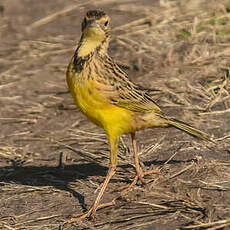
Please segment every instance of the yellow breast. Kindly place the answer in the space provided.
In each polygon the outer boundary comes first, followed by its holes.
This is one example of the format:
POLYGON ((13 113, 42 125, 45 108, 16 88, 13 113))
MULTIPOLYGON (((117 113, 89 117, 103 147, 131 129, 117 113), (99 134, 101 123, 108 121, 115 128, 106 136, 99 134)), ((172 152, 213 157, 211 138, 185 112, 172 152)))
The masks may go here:
MULTIPOLYGON (((67 73, 67 82, 70 89, 72 95, 78 107, 87 117, 90 120, 97 125, 105 129, 105 131, 111 135, 120 135, 128 132, 132 132, 133 130, 131 123, 132 119, 132 112, 128 110, 114 105, 109 103, 108 102, 103 94, 103 92, 95 86, 94 80, 90 80, 83 76, 82 77, 82 72, 78 73, 70 70, 67 73)), ((88 72, 85 70, 84 74, 88 72)))

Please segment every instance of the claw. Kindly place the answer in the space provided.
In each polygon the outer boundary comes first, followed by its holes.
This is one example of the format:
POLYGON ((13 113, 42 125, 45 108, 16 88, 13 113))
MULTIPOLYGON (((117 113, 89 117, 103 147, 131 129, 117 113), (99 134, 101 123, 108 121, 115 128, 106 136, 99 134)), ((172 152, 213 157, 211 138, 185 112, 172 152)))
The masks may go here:
POLYGON ((115 202, 116 198, 114 198, 111 202, 100 204, 96 206, 92 206, 87 212, 79 214, 80 213, 76 213, 72 214, 72 218, 71 218, 66 222, 70 224, 70 223, 79 222, 85 219, 90 217, 94 217, 96 210, 99 209, 115 205, 115 202))
POLYGON ((127 185, 129 186, 125 188, 121 191, 121 196, 125 195, 126 194, 130 191, 133 186, 137 184, 138 180, 140 180, 143 185, 148 184, 144 181, 143 177, 144 179, 144 176, 152 174, 155 174, 159 172, 158 169, 152 169, 154 170, 150 170, 143 172, 142 172, 135 176, 131 184, 127 185))

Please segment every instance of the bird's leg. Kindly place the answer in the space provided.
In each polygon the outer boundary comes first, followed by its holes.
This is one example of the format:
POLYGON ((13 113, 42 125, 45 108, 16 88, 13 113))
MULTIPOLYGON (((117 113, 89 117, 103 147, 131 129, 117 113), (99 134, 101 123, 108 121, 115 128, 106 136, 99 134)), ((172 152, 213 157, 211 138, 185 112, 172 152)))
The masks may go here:
POLYGON ((131 184, 129 184, 122 192, 121 191, 122 195, 127 193, 133 186, 137 184, 138 180, 140 180, 142 184, 146 184, 145 183, 143 179, 144 176, 147 175, 155 173, 159 172, 158 171, 157 169, 145 171, 143 171, 140 165, 140 164, 137 151, 137 145, 135 133, 131 133, 132 144, 133 150, 133 157, 136 171, 136 175, 133 180, 131 184))
POLYGON ((143 184, 143 180, 144 174, 142 168, 141 169, 140 164, 137 151, 137 145, 135 133, 132 133, 131 136, 132 142, 133 152, 133 156, 136 172, 136 179, 133 180, 137 182, 138 179, 140 179, 140 180, 143 184))
POLYGON ((95 213, 97 209, 113 205, 114 203, 113 201, 109 203, 101 204, 99 204, 100 201, 107 186, 112 176, 114 175, 115 171, 115 167, 111 165, 109 168, 109 170, 98 195, 90 209, 86 212, 81 214, 72 214, 72 218, 68 220, 68 224, 69 223, 80 221, 86 218, 91 216, 95 213))
POLYGON ((72 218, 67 221, 68 223, 77 222, 89 217, 91 217, 96 211, 98 209, 114 205, 115 203, 116 198, 114 198, 111 202, 107 203, 99 204, 99 203, 110 180, 115 173, 116 169, 117 162, 118 144, 118 142, 119 138, 109 138, 110 145, 111 149, 110 154, 110 165, 105 179, 97 196, 93 204, 90 209, 86 212, 81 214, 74 214, 73 213, 72 218))

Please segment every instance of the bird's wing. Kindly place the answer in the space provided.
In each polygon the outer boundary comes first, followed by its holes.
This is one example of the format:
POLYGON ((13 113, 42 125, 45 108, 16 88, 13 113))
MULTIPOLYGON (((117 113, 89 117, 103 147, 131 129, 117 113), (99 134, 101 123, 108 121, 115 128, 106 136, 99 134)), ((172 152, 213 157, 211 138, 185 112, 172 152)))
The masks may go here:
POLYGON ((101 66, 102 71, 99 78, 102 78, 100 82, 100 87, 105 97, 108 102, 117 106, 136 112, 140 112, 144 113, 153 112, 157 113, 162 114, 162 112, 158 105, 154 101, 148 93, 147 91, 142 89, 138 86, 129 80, 127 74, 120 69, 110 58, 107 62, 107 66, 101 66))

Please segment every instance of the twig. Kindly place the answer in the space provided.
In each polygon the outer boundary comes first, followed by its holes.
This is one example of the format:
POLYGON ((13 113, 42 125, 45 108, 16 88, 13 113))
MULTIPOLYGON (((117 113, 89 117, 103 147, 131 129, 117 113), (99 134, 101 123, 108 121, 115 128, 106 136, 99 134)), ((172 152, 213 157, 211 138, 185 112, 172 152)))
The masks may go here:
POLYGON ((50 216, 42 217, 35 219, 26 221, 21 223, 15 224, 15 226, 28 224, 29 223, 40 221, 47 220, 51 219, 55 217, 59 217, 61 215, 52 215, 50 216))
POLYGON ((58 18, 59 17, 67 14, 74 10, 79 9, 80 6, 85 5, 91 2, 92 1, 86 1, 88 2, 84 2, 84 4, 80 3, 82 4, 72 5, 66 8, 54 13, 47 16, 33 23, 25 29, 27 29, 29 31, 33 29, 37 28, 41 26, 51 22, 58 18))
POLYGON ((193 163, 189 165, 180 171, 167 178, 168 179, 166 180, 171 179, 179 175, 180 175, 189 169, 194 165, 194 162, 191 162, 193 163))
POLYGON ((5 227, 7 229, 11 230, 15 230, 15 228, 13 228, 3 223, 3 227, 5 227))
POLYGON ((171 157, 165 162, 164 163, 162 167, 160 169, 159 170, 162 168, 163 168, 163 166, 166 166, 164 165, 168 164, 168 162, 172 160, 172 159, 178 152, 178 150, 180 150, 182 146, 182 143, 175 151, 173 155, 171 155, 171 157))
POLYGON ((160 205, 146 202, 136 202, 139 204, 143 204, 151 206, 162 209, 168 209, 170 208, 162 205, 160 205))
POLYGON ((66 158, 66 153, 60 152, 59 159, 59 161, 58 168, 63 169, 65 168, 66 158))
POLYGON ((219 138, 215 139, 215 141, 220 141, 230 138, 230 135, 226 135, 226 136, 219 138))
POLYGON ((31 119, 17 118, 0 118, 0 120, 2 120, 7 122, 18 123, 22 122, 33 123, 31 124, 37 123, 37 120, 35 119, 31 119))
POLYGON ((214 111, 208 112, 204 112, 198 114, 200 115, 204 115, 217 114, 221 114, 225 113, 230 112, 230 107, 229 109, 223 110, 214 111))
POLYGON ((91 153, 87 151, 76 150, 70 146, 66 144, 64 144, 60 142, 53 139, 50 139, 50 141, 62 146, 67 148, 68 149, 69 149, 81 156, 88 160, 88 161, 96 163, 94 162, 98 162, 98 158, 97 160, 98 157, 97 157, 91 153))
POLYGON ((195 225, 193 225, 182 227, 182 229, 193 229, 202 228, 200 227, 204 228, 205 226, 205 228, 214 226, 216 227, 211 229, 217 229, 224 224, 226 224, 230 225, 230 219, 224 219, 226 220, 221 220, 213 222, 208 223, 204 223, 195 225), (215 225, 219 225, 220 226, 215 226, 215 225))

